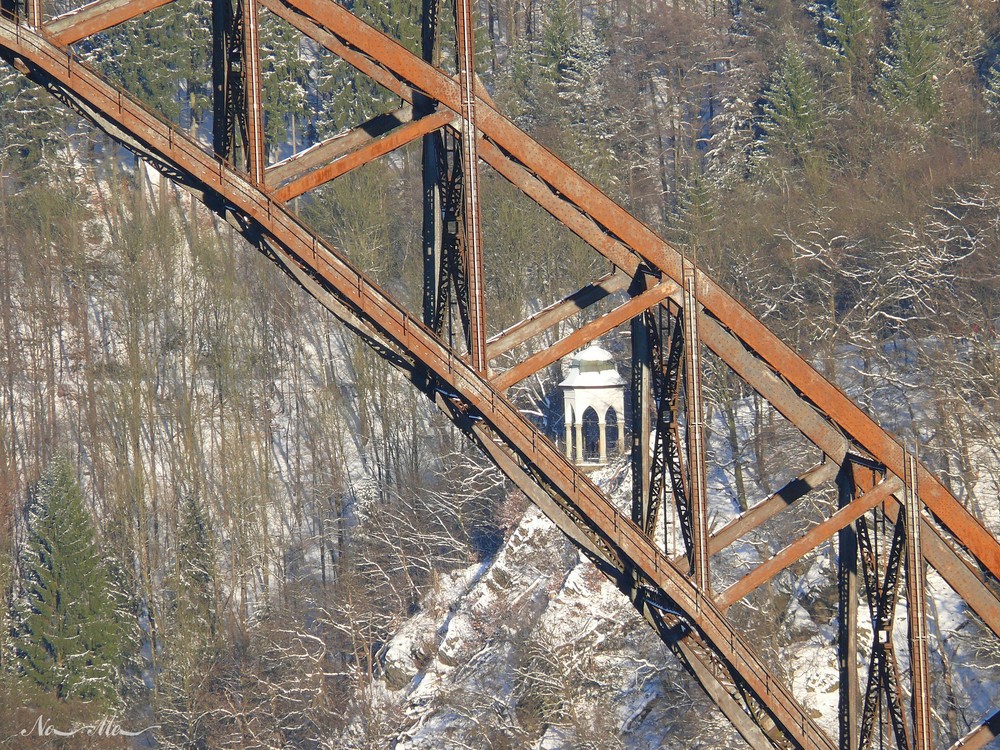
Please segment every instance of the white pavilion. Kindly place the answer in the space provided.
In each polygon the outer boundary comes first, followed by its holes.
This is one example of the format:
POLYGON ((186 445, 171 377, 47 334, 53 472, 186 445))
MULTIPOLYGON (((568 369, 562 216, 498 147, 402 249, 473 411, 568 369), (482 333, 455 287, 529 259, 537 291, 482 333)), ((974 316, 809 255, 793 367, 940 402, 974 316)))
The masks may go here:
POLYGON ((567 375, 558 386, 563 390, 567 457, 579 464, 594 463, 595 447, 597 464, 606 464, 609 450, 609 426, 612 430, 613 450, 624 450, 624 403, 625 381, 618 373, 611 353, 597 345, 591 345, 577 354, 570 362, 567 375), (596 446, 594 446, 593 425, 597 425, 596 446), (592 427, 585 431, 585 423, 592 427))

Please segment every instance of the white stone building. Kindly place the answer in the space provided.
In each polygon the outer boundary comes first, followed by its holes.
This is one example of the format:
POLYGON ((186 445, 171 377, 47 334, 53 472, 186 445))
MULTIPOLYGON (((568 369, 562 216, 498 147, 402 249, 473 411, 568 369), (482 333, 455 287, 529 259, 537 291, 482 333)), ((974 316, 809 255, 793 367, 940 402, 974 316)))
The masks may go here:
POLYGON ((611 353, 596 345, 591 345, 572 358, 566 378, 559 384, 564 396, 566 455, 577 463, 607 463, 609 452, 622 451, 624 447, 624 405, 625 381, 618 373, 611 353))

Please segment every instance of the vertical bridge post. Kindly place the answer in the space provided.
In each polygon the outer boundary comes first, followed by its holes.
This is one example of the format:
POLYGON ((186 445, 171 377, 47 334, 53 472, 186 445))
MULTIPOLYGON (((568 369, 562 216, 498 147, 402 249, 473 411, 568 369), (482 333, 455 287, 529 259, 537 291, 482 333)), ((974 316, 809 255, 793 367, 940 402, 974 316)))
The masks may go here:
POLYGON ((476 117, 475 108, 475 33, 472 0, 456 0, 455 12, 462 123, 462 158, 464 193, 463 219, 465 234, 463 246, 466 261, 470 320, 468 344, 472 367, 479 373, 485 373, 487 368, 483 258, 480 205, 476 117))
POLYGON ((692 548, 689 552, 693 576, 696 584, 704 596, 710 594, 710 579, 706 495, 706 469, 705 460, 701 349, 698 328, 697 270, 694 264, 683 262, 684 295, 685 359, 688 464, 690 475, 690 528, 692 548))
POLYGON ((261 83, 257 12, 257 0, 212 0, 213 32, 213 148, 219 157, 235 165, 238 144, 242 149, 242 167, 254 183, 262 185, 264 168, 264 139, 262 122, 261 83))
MULTIPOLYGON (((839 750, 858 750, 858 709, 860 700, 858 676, 857 612, 858 598, 858 581, 857 577, 858 549, 857 531, 854 524, 848 524, 838 533, 838 617, 839 635, 838 639, 839 687, 839 750)), ((839 506, 843 508, 851 504, 856 496, 856 483, 855 474, 851 462, 845 461, 837 476, 839 506)))
POLYGON ((261 96, 261 78, 259 45, 257 0, 239 0, 242 12, 241 61, 242 87, 243 95, 241 104, 244 108, 245 114, 244 149, 247 174, 255 184, 263 184, 265 161, 262 105, 261 96))
POLYGON ((928 669, 928 638, 926 592, 926 579, 921 539, 921 503, 918 495, 917 468, 916 458, 907 452, 904 456, 904 509, 906 528, 906 574, 908 633, 910 655, 913 731, 913 750, 931 750, 933 735, 930 708, 930 693, 928 669))
POLYGON ((27 23, 34 28, 41 29, 43 21, 43 17, 42 4, 41 0, 25 0, 27 20, 27 23))

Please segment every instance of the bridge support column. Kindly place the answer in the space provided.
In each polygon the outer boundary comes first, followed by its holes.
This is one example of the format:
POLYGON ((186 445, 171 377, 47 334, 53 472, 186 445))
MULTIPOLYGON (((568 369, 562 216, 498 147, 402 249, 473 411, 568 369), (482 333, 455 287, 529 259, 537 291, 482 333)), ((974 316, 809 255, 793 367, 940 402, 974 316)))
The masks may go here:
POLYGON ((472 0, 456 0, 455 6, 459 83, 461 91, 462 139, 461 159, 463 171, 463 225, 464 229, 463 244, 468 290, 469 325, 468 342, 471 364, 476 371, 482 374, 487 372, 486 346, 485 297, 479 183, 477 132, 475 105, 475 33, 472 0))
POLYGON ((212 0, 213 31, 213 148, 219 157, 242 168, 254 183, 263 183, 264 157, 264 143, 260 87, 261 81, 256 0, 212 0), (237 148, 242 148, 242 161, 236 162, 237 148))
MULTIPOLYGON (((857 576, 857 533, 852 523, 840 531, 838 537, 838 570, 839 614, 838 661, 840 674, 839 685, 839 712, 840 750, 858 750, 858 708, 859 704, 857 622, 858 585, 857 576)), ((845 461, 837 477, 840 508, 848 505, 855 499, 855 479, 850 463, 845 461)))
POLYGON ((653 352, 651 344, 651 334, 646 314, 633 317, 631 324, 632 371, 631 380, 632 422, 631 463, 633 488, 632 499, 632 520, 645 530, 648 524, 651 465, 650 436, 651 430, 653 352))
POLYGON ((912 453, 904 456, 904 512, 906 528, 906 566, 908 631, 911 677, 911 699, 913 726, 913 741, 912 750, 932 750, 933 730, 931 722, 930 691, 928 668, 928 639, 925 568, 921 539, 921 503, 918 495, 917 462, 912 453))
POLYGON ((695 265, 684 261, 683 268, 684 293, 685 371, 685 406, 687 414, 687 445, 689 476, 689 496, 691 548, 689 554, 694 581, 705 596, 709 595, 711 585, 709 564, 704 429, 704 409, 701 378, 702 374, 701 347, 698 329, 699 308, 697 294, 697 271, 695 265))
POLYGON ((25 0, 27 21, 30 26, 40 29, 44 20, 41 0, 25 0))

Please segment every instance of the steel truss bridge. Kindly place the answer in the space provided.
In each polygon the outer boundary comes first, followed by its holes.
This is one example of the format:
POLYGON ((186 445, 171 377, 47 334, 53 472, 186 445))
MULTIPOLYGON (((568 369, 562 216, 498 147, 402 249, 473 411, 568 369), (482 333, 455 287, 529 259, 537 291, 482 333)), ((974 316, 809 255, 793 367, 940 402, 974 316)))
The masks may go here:
MULTIPOLYGON (((424 0, 422 56, 415 55, 332 0, 212 0, 214 120, 212 153, 74 56, 73 44, 167 4, 171 0, 98 0, 59 17, 47 18, 40 0, 0 0, 0 53, 13 67, 130 149, 212 209, 411 380, 612 579, 669 646, 752 748, 858 749, 871 747, 877 734, 904 749, 928 750, 933 742, 925 563, 934 568, 996 637, 1000 632, 1000 544, 912 454, 682 254, 503 116, 476 78, 472 0, 455 1, 456 76, 438 66, 440 0, 424 0), (626 322, 631 331, 634 425, 631 452, 633 484, 631 514, 624 513, 506 398, 508 388, 626 322), (424 237, 423 315, 414 316, 301 221, 292 209, 293 198, 417 139, 423 139, 424 237), (839 538, 839 737, 831 738, 726 614, 730 606, 835 535, 839 538), (478 161, 482 160, 613 264, 614 271, 492 338, 487 338, 483 259, 489 243, 481 231, 478 161), (258 13, 264 7, 402 99, 404 106, 272 166, 265 163, 258 13), (707 522, 701 349, 706 346, 822 452, 823 461, 713 534, 707 522), (711 558, 822 485, 836 485, 840 507, 721 592, 713 586, 711 558), (490 364, 598 301, 626 291, 624 302, 499 373, 490 364), (866 685, 859 681, 858 601, 864 593, 874 630, 866 685), (892 629, 900 593, 907 600, 909 676, 899 669, 892 629), (680 523, 685 554, 669 556, 656 528, 669 502, 680 523), (457 344, 442 333, 452 315, 463 334, 457 344), (881 545, 872 543, 876 524, 885 531, 881 545)), ((1000 712, 994 712, 953 747, 981 748, 1000 734, 1000 712)))

